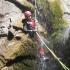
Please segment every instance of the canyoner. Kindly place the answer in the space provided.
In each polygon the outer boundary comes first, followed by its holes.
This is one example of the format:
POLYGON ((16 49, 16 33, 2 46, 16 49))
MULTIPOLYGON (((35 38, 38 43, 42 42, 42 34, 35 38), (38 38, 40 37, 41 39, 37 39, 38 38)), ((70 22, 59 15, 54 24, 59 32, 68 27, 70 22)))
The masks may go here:
POLYGON ((43 43, 42 42, 37 34, 37 31, 36 34, 36 40, 37 52, 37 70, 47 70, 47 65, 46 64, 49 60, 49 58, 46 54, 46 50, 43 43))
POLYGON ((36 23, 34 19, 32 19, 32 15, 31 11, 25 11, 24 13, 25 19, 22 20, 23 24, 23 30, 24 32, 29 34, 30 37, 34 37, 36 28, 36 23))

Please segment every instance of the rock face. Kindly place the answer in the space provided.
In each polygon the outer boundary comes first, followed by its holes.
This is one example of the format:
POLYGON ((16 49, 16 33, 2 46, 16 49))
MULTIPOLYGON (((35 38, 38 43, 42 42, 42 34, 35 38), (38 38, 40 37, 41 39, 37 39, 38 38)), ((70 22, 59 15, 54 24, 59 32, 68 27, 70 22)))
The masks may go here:
POLYGON ((23 31, 18 28, 21 28, 22 30, 22 19, 21 17, 22 13, 21 9, 18 8, 15 4, 11 2, 6 0, 7 1, 3 0, 0 0, 0 70, 28 70, 28 69, 32 70, 33 68, 33 64, 32 64, 34 61, 34 56, 33 56, 35 52, 34 52, 35 50, 35 46, 34 48, 32 40, 28 37, 28 35, 24 33, 23 32, 23 31))

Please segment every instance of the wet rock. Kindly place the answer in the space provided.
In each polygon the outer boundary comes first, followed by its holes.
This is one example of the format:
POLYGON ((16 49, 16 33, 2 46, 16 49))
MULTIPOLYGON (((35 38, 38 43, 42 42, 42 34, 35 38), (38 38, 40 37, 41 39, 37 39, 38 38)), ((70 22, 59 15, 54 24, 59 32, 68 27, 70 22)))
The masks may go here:
MULTIPOLYGON (((24 69, 25 70, 25 67, 26 67, 26 70, 29 70, 27 68, 28 67, 30 64, 33 68, 33 64, 30 63, 33 63, 34 59, 32 55, 36 54, 35 53, 35 49, 34 45, 32 41, 27 34, 26 34, 20 29, 24 28, 22 26, 22 13, 21 9, 20 9, 13 3, 7 0, 0 0, 0 8, 1 6, 0 11, 1 9, 0 14, 0 26, 5 28, 0 28, 3 32, 4 34, 0 33, 0 70, 22 70, 24 69), (25 60, 26 60, 26 62, 22 61, 25 60), (19 58, 21 57, 24 59, 19 58), (18 30, 15 29, 18 28, 18 30), (5 33, 7 35, 4 35, 5 33), (20 69, 22 68, 23 66, 23 69, 20 69), (26 59, 27 57, 27 61, 26 59), (14 28, 15 27, 17 28, 14 28)), ((32 69, 31 67, 28 68, 32 69)))

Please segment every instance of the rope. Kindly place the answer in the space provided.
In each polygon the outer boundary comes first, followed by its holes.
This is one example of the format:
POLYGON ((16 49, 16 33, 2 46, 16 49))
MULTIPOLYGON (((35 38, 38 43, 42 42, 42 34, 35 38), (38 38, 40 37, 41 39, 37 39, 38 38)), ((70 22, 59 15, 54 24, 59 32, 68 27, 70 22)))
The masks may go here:
POLYGON ((36 33, 41 41, 44 45, 49 51, 58 62, 60 63, 64 70, 70 70, 65 64, 61 61, 51 49, 47 46, 38 33, 37 31, 36 33))

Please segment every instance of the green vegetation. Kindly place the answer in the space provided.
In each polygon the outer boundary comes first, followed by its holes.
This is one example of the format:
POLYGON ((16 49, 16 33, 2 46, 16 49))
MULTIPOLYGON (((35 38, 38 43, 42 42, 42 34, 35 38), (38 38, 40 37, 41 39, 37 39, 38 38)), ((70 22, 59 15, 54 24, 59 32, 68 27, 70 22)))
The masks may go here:
POLYGON ((34 10, 34 6, 29 2, 26 0, 15 0, 17 1, 22 5, 26 7, 27 7, 33 11, 34 10))
POLYGON ((56 42, 58 42, 62 40, 63 38, 63 32, 65 28, 66 30, 67 24, 66 22, 63 18, 63 12, 60 6, 60 2, 57 0, 52 1, 54 2, 49 2, 49 5, 50 9, 49 10, 50 14, 48 16, 48 21, 50 25, 51 29, 51 30, 50 34, 52 39, 56 42), (49 19, 50 19, 50 20, 49 21, 49 19))
POLYGON ((65 19, 63 17, 63 10, 61 9, 60 0, 46 0, 48 1, 44 0, 37 0, 37 3, 43 7, 42 12, 39 14, 44 15, 41 17, 44 17, 43 22, 45 18, 46 21, 46 23, 47 27, 46 27, 49 37, 51 37, 51 39, 55 42, 59 42, 63 40, 63 37, 64 31, 67 27, 68 26, 65 19), (45 17, 45 16, 46 16, 47 17, 45 17))
POLYGON ((47 0, 37 0, 37 3, 42 6, 43 6, 43 10, 44 12, 42 13, 46 13, 48 9, 48 4, 47 0))

